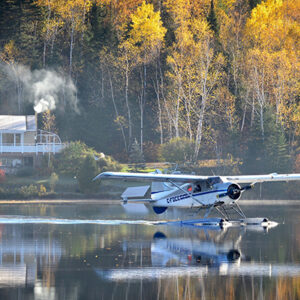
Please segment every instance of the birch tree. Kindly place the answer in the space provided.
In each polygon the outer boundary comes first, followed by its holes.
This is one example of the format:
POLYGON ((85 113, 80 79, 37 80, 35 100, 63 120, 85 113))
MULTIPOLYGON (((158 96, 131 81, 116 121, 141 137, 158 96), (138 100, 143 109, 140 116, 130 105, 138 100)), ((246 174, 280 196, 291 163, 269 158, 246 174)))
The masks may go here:
POLYGON ((11 40, 6 44, 4 46, 3 52, 0 53, 0 57, 1 61, 5 63, 7 65, 8 69, 8 70, 7 74, 12 77, 13 81, 15 84, 16 92, 17 96, 18 110, 19 113, 22 113, 24 104, 24 85, 21 77, 27 75, 27 70, 21 65, 19 65, 20 61, 20 56, 21 56, 20 52, 15 45, 15 41, 11 40))
POLYGON ((289 6, 293 4, 279 0, 268 0, 258 5, 252 11, 251 15, 246 24, 247 48, 248 46, 245 68, 248 75, 248 79, 251 83, 251 91, 253 99, 258 105, 259 109, 261 133, 264 137, 264 119, 263 115, 265 106, 269 105, 275 108, 276 114, 276 123, 282 122, 284 127, 287 119, 292 119, 291 113, 296 110, 286 110, 285 107, 291 107, 296 104, 297 92, 299 88, 297 81, 293 79, 299 77, 299 48, 295 42, 300 39, 298 27, 299 26, 294 16, 284 13, 289 10, 289 6), (289 117, 283 117, 284 115, 289 117))
POLYGON ((72 76, 73 60, 73 49, 74 51, 76 33, 83 33, 86 29, 85 19, 87 14, 91 8, 92 4, 92 0, 36 0, 37 4, 47 9, 47 19, 45 29, 44 56, 43 60, 45 61, 46 49, 47 43, 49 39, 56 31, 57 26, 63 24, 68 31, 70 41, 69 54, 69 75, 72 76), (59 23, 57 23, 57 18, 59 18, 59 23))
POLYGON ((129 47, 137 54, 136 59, 138 63, 142 65, 141 76, 141 89, 139 105, 140 105, 140 142, 141 152, 143 152, 143 140, 144 108, 146 100, 147 71, 147 66, 158 54, 163 42, 166 31, 162 24, 160 16, 160 12, 155 12, 152 4, 147 4, 143 1, 142 5, 137 8, 136 12, 131 15, 131 28, 129 32, 129 37, 128 42, 131 46, 129 47))
POLYGON ((203 125, 205 120, 206 106, 221 76, 224 63, 224 59, 222 55, 214 52, 213 47, 213 34, 206 20, 200 18, 198 19, 193 19, 191 23, 185 21, 180 25, 176 31, 176 40, 168 57, 167 61, 172 69, 169 76, 175 88, 174 100, 176 104, 174 123, 175 127, 175 137, 179 136, 179 119, 183 118, 185 127, 181 128, 183 131, 188 133, 189 138, 195 140, 194 159, 198 158, 201 143, 203 134, 203 125))

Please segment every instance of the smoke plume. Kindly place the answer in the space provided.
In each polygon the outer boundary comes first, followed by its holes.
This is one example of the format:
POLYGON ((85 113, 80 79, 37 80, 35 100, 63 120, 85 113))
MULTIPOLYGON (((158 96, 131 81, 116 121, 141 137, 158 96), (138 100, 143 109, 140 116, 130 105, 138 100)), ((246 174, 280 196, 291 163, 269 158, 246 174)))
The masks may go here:
POLYGON ((5 69, 9 80, 15 83, 18 91, 17 94, 18 101, 23 103, 27 102, 32 103, 35 112, 40 113, 49 110, 59 109, 64 110, 67 106, 78 113, 78 100, 76 96, 77 90, 71 78, 67 78, 55 71, 42 69, 43 70, 36 70, 32 71, 27 67, 22 65, 18 65, 6 65, 5 69))

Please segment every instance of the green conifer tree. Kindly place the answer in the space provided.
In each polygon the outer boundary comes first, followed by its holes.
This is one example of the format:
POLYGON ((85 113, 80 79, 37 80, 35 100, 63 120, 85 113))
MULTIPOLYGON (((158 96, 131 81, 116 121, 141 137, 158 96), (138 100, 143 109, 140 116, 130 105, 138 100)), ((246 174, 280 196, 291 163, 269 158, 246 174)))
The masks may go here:
POLYGON ((132 163, 138 164, 135 168, 136 171, 137 167, 142 168, 146 167, 145 166, 145 161, 144 156, 142 152, 139 144, 136 138, 131 147, 131 149, 129 155, 129 162, 132 163))
POLYGON ((97 191, 97 189, 99 184, 95 181, 93 181, 93 178, 97 175, 98 171, 98 169, 97 164, 93 155, 89 154, 88 154, 83 161, 78 172, 77 178, 78 180, 80 191, 87 194, 97 191))
POLYGON ((211 5, 209 14, 207 18, 207 20, 211 28, 214 32, 217 36, 219 32, 219 28, 215 11, 214 6, 214 2, 215 1, 211 0, 211 5))

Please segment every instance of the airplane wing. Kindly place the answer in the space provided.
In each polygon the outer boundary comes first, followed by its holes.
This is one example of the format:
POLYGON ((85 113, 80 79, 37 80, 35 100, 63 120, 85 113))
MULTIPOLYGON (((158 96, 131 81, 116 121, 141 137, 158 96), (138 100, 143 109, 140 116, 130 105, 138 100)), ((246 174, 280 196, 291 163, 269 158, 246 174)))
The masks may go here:
MULTIPOLYGON (((97 175, 93 180, 102 179, 119 179, 139 181, 152 181, 165 182, 169 181, 178 182, 193 182, 202 180, 206 180, 210 178, 215 178, 218 176, 203 176, 180 174, 167 174, 145 173, 136 173, 114 172, 104 172, 97 175)), ((300 180, 300 174, 283 174, 271 173, 273 174, 259 175, 249 175, 219 176, 224 181, 239 183, 257 183, 261 182, 284 181, 291 181, 300 180)))
POLYGON ((110 179, 119 179, 141 181, 152 181, 165 182, 169 181, 178 182, 190 182, 202 180, 205 180, 212 177, 213 176, 198 176, 194 175, 174 174, 164 174, 142 173, 135 173, 115 172, 104 172, 99 174, 92 180, 103 179, 103 178, 110 179))
POLYGON ((238 183, 256 183, 265 182, 286 181, 293 181, 300 180, 300 174, 283 174, 271 173, 273 174, 261 175, 248 175, 238 176, 240 175, 232 176, 221 176, 222 179, 226 179, 228 181, 238 183))

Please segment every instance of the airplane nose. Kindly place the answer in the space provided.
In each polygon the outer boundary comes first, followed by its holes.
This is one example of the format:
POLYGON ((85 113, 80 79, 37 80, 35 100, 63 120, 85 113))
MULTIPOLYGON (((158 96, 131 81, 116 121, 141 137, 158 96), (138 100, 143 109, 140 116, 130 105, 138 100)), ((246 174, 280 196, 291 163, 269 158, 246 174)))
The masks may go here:
POLYGON ((228 187, 227 192, 227 194, 231 199, 236 200, 241 196, 241 188, 236 184, 232 184, 228 187))
POLYGON ((227 259, 230 261, 234 261, 240 258, 240 256, 241 256, 239 251, 235 249, 233 249, 229 251, 227 255, 227 259))

